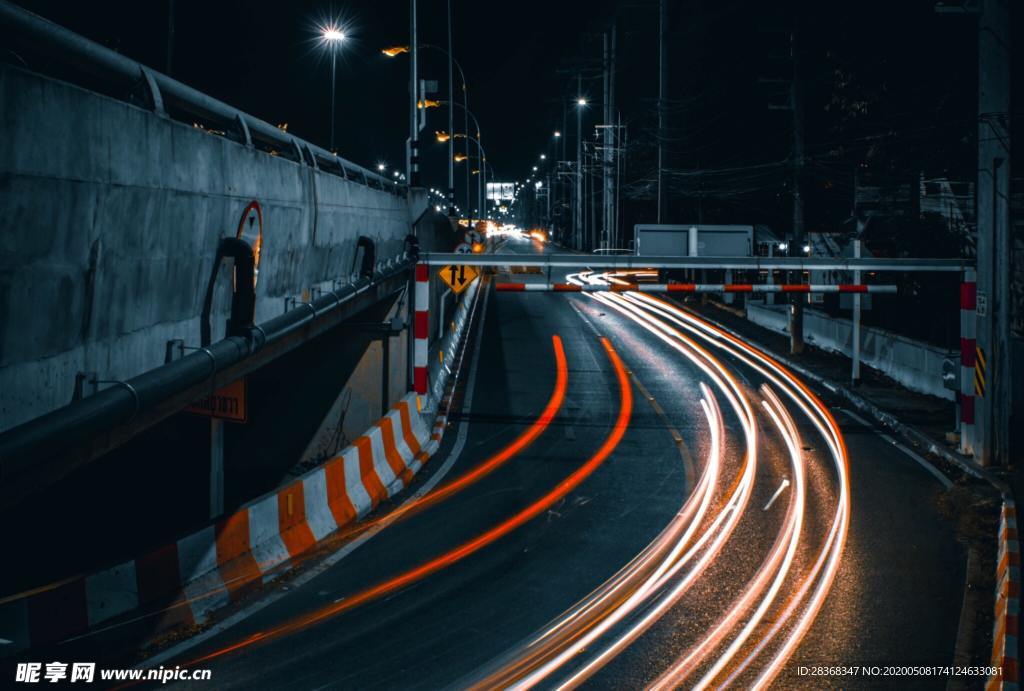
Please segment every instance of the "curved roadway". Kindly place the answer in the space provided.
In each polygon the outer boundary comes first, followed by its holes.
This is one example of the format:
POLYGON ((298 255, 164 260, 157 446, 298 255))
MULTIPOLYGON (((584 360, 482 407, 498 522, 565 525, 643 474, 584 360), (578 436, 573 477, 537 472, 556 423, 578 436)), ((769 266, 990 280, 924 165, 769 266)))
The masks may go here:
MULTIPOLYGON (((697 688, 706 686, 875 687, 880 678, 801 675, 802 666, 952 664, 963 588, 965 556, 935 504, 943 486, 914 460, 837 407, 830 407, 766 357, 658 297, 632 294, 496 293, 488 290, 475 318, 484 325, 474 338, 463 413, 453 416, 442 447, 418 482, 445 471, 436 490, 470 477, 441 500, 383 530, 345 557, 231 627, 183 646, 162 665, 188 664, 212 668, 216 688, 397 688, 490 687, 697 688)), ((505 252, 545 251, 535 243, 513 239, 505 252)), ((570 281, 617 280, 583 272, 570 281)), ((925 686, 943 686, 944 680, 917 680, 925 686)))

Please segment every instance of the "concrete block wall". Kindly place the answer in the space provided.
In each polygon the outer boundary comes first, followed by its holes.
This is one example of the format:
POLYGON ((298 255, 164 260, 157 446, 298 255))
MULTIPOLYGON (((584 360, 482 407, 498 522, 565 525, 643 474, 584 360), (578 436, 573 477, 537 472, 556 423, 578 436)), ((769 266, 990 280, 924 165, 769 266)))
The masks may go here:
MULTIPOLYGON (((101 379, 125 379, 164 363, 166 341, 179 337, 192 346, 199 345, 199 317, 219 238, 234 233, 243 210, 252 198, 262 205, 264 222, 256 308, 257 323, 282 313, 287 299, 351 273, 357 236, 365 235, 376 240, 379 260, 402 254, 411 222, 406 198, 373 189, 163 117, 121 101, 7 65, 0 65, 0 268, 0 432, 69 402, 78 371, 95 371, 101 379)), ((224 309, 212 316, 214 339, 223 333, 224 309)), ((225 305, 223 280, 216 305, 225 305)))
MULTIPOLYGON (((909 389, 949 400, 954 400, 953 391, 944 388, 942 380, 942 364, 947 355, 942 348, 908 338, 884 330, 861 325, 861 362, 882 372, 909 389)), ((828 351, 837 352, 850 357, 852 353, 852 324, 848 319, 834 318, 814 310, 805 310, 804 317, 805 339, 808 343, 828 351)), ((763 306, 748 302, 746 308, 747 318, 754 323, 780 333, 788 333, 787 305, 763 306)))

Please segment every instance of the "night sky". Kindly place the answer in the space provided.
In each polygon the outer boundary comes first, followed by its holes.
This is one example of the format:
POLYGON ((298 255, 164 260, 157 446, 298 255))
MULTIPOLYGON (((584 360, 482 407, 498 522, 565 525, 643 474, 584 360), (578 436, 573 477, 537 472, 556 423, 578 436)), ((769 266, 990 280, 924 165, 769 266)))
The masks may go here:
MULTIPOLYGON (((331 3, 302 0, 286 2, 177 0, 173 76, 273 124, 288 122, 290 132, 326 146, 328 141, 330 66, 316 39, 316 24, 339 17, 350 38, 339 53, 337 84, 337 147, 341 155, 369 168, 381 161, 404 168, 404 143, 408 133, 408 55, 389 58, 380 53, 382 47, 408 43, 409 2, 392 0, 331 3)), ((506 3, 453 0, 455 55, 466 71, 470 108, 479 118, 485 149, 499 177, 522 176, 528 161, 524 141, 539 150, 553 120, 549 113, 562 81, 552 70, 569 47, 579 45, 580 25, 598 21, 594 3, 520 2, 506 3)), ((167 23, 167 1, 108 0, 86 3, 55 0, 23 0, 22 6, 163 72, 167 23)), ((420 42, 446 46, 445 3, 437 0, 420 0, 420 42)), ((426 184, 444 184, 445 147, 429 137, 424 149, 426 184)), ((440 52, 421 51, 421 77, 438 80, 441 91, 446 91, 447 64, 440 52)), ((425 135, 447 127, 447 116, 442 109, 431 109, 425 135)))
MULTIPOLYGON (((867 161, 878 173, 913 174, 902 162, 911 160, 927 174, 969 179, 974 175, 976 44, 972 18, 936 15, 933 0, 804 3, 756 3, 739 0, 681 0, 670 3, 670 120, 667 136, 674 217, 711 221, 786 224, 790 181, 784 165, 792 144, 791 113, 767 107, 785 98, 785 89, 763 80, 789 77, 789 33, 797 22, 803 54, 809 170, 808 226, 833 227, 849 215, 854 169, 867 161), (714 171, 697 179, 695 170, 714 171)), ((289 132, 327 146, 330 63, 317 44, 316 25, 337 16, 350 37, 340 53, 337 87, 337 148, 342 156, 370 168, 381 162, 404 169, 404 144, 408 131, 408 55, 388 59, 380 48, 408 42, 408 0, 349 0, 343 3, 177 0, 173 76, 274 124, 288 122, 289 132)), ((575 69, 586 71, 583 91, 595 104, 587 112, 586 134, 600 115, 601 82, 599 75, 602 33, 618 21, 617 104, 628 127, 629 158, 622 193, 631 200, 623 225, 651 219, 656 135, 657 2, 653 0, 570 2, 454 0, 455 54, 466 70, 470 107, 479 119, 488 158, 500 180, 524 179, 542 151, 556 159, 551 133, 562 128, 563 100, 576 97, 575 69)), ((85 3, 54 0, 22 0, 23 6, 158 69, 165 69, 167 0, 107 0, 85 3)), ((433 131, 447 128, 447 114, 441 109, 431 109, 423 146, 424 183, 441 188, 446 182, 445 146, 434 142, 433 131)), ((420 42, 446 45, 445 1, 419 0, 420 42)), ((447 65, 441 53, 421 51, 421 77, 437 80, 445 98, 447 65)), ((574 117, 569 108, 569 158, 573 157, 574 117)), ((30 68, 44 58, 26 54, 30 68)), ((462 197, 462 176, 457 173, 457 190, 462 197)))

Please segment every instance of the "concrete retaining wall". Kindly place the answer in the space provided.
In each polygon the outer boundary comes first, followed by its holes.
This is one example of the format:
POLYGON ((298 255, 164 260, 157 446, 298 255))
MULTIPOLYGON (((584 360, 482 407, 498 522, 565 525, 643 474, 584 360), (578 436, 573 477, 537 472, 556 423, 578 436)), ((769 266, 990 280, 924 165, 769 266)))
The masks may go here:
MULTIPOLYGON (((944 388, 942 381, 942 363, 947 356, 946 351, 938 347, 910 339, 879 329, 861 326, 861 355, 862 363, 882 372, 909 389, 949 400, 954 400, 954 392, 944 388)), ((837 352, 850 357, 852 353, 852 324, 849 320, 831 317, 815 310, 804 310, 805 341, 810 344, 828 351, 837 352)), ((746 309, 747 318, 754 323, 780 333, 788 333, 788 319, 785 305, 764 306, 748 303, 746 309)))
MULTIPOLYGON (((287 160, 113 99, 7 65, 0 65, 0 121, 5 136, 0 137, 0 432, 65 404, 71 399, 76 372, 93 370, 103 380, 125 379, 164 363, 166 341, 180 337, 190 346, 199 345, 199 317, 219 238, 234 233, 243 209, 254 198, 262 205, 264 222, 256 308, 257 324, 284 311, 287 297, 298 297, 352 272, 356 238, 363 234, 376 240, 378 260, 400 255, 411 224, 406 199, 287 160)), ((212 318, 214 341, 223 335, 226 280, 218 280, 220 309, 212 318)))

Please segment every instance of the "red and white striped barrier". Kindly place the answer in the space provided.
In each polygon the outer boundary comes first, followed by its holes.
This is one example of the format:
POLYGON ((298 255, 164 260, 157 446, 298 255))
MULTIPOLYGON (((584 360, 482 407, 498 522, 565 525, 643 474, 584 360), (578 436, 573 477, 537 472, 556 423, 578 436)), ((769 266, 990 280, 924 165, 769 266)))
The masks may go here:
POLYGON ((960 289, 960 344, 961 368, 960 405, 960 452, 966 454, 973 454, 975 408, 974 410, 976 339, 976 271, 972 269, 965 269, 960 289))
POLYGON ((495 290, 502 292, 608 292, 689 293, 807 293, 815 292, 828 293, 880 293, 893 294, 897 292, 897 286, 893 285, 839 284, 838 285, 820 284, 687 284, 683 283, 593 284, 551 283, 505 283, 495 283, 495 290))
POLYGON ((414 319, 414 359, 413 363, 414 385, 414 391, 420 395, 426 395, 428 387, 428 375, 429 299, 429 266, 421 263, 416 266, 415 274, 414 319))
POLYGON ((213 611, 237 599, 246 590, 283 571, 299 556, 335 531, 366 516, 377 505, 409 485, 413 477, 439 445, 440 435, 434 435, 417 409, 416 395, 410 392, 365 434, 334 458, 287 485, 246 505, 230 516, 148 554, 84 577, 76 577, 52 587, 0 600, 0 637, 10 642, 0 650, 2 657, 67 640, 127 614, 149 613, 159 617, 156 630, 203 622, 213 611))
POLYGON ((1004 499, 1000 519, 997 560, 996 597, 995 601, 992 666, 1000 669, 1001 673, 990 677, 985 690, 1004 689, 1008 691, 1019 689, 1018 642, 1020 599, 1020 560, 1015 503, 1009 499, 1004 499))

